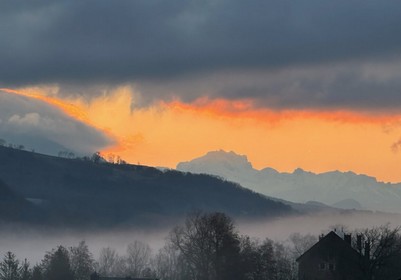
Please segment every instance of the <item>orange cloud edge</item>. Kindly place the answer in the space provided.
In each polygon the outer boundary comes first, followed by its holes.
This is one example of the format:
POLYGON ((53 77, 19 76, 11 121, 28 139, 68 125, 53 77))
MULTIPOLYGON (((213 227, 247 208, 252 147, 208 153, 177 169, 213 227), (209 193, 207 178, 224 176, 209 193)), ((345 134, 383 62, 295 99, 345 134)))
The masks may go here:
POLYGON ((365 123, 386 124, 401 121, 401 114, 397 113, 392 113, 377 111, 361 111, 342 109, 323 110, 318 108, 314 109, 284 109, 280 110, 267 108, 262 108, 255 105, 256 101, 249 99, 238 100, 212 99, 202 97, 190 103, 184 103, 178 100, 167 102, 161 101, 159 104, 163 107, 182 112, 191 112, 199 114, 208 115, 213 117, 233 119, 250 119, 264 121, 270 121, 273 123, 285 120, 298 118, 303 119, 318 119, 326 121, 350 123, 365 123))
MULTIPOLYGON (((267 108, 261 108, 257 107, 254 100, 248 99, 238 100, 234 101, 222 99, 211 99, 204 97, 196 100, 190 103, 186 103, 179 100, 167 101, 160 101, 150 106, 165 111, 173 112, 176 114, 189 114, 211 119, 222 119, 225 121, 248 120, 254 122, 267 123, 272 125, 289 120, 317 120, 327 122, 335 122, 349 124, 368 124, 379 125, 385 127, 394 125, 398 126, 401 121, 401 115, 396 113, 343 110, 275 110, 267 108)), ((128 135, 121 135, 112 128, 106 128, 100 123, 95 121, 88 115, 86 107, 81 103, 74 100, 68 100, 57 97, 51 97, 41 92, 26 90, 16 90, 3 88, 2 91, 12 94, 15 94, 39 100, 57 108, 69 116, 101 131, 110 138, 114 140, 115 144, 102 150, 103 154, 117 154, 126 152, 134 147, 136 143, 142 141, 142 135, 138 134, 128 135)), ((147 111, 151 107, 137 109, 137 111, 147 111)), ((136 114, 133 110, 132 114, 136 114)), ((110 105, 112 106, 112 99, 110 105)))

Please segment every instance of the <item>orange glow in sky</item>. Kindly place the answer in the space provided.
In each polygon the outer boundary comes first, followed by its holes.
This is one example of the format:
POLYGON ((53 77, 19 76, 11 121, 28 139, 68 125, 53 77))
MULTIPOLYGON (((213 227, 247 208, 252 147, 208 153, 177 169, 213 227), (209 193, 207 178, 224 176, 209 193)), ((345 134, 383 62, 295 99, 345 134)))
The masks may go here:
POLYGON ((105 149, 102 153, 119 155, 128 162, 154 166, 175 167, 178 162, 190 160, 203 155, 209 151, 222 149, 246 155, 255 168, 271 167, 281 171, 292 171, 299 167, 306 170, 318 173, 334 170, 351 171, 377 177, 381 181, 401 182, 401 153, 390 147, 401 138, 401 116, 369 113, 359 113, 348 111, 278 111, 263 109, 257 109, 251 100, 236 101, 200 99, 192 104, 185 104, 179 101, 167 102, 160 102, 149 107, 131 110, 131 105, 135 100, 132 89, 128 87, 121 87, 108 95, 94 98, 89 102, 78 99, 64 99, 47 96, 45 91, 24 89, 18 91, 8 90, 9 93, 20 94, 41 100, 58 108, 68 115, 97 128, 116 140, 117 145, 105 149))

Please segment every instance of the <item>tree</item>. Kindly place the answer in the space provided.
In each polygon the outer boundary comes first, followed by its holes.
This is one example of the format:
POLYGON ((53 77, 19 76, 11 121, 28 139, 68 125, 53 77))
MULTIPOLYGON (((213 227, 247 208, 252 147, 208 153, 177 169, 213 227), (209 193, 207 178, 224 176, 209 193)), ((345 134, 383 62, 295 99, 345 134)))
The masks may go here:
POLYGON ((302 235, 299 233, 294 233, 289 236, 289 240, 292 246, 292 252, 294 256, 294 260, 300 256, 313 246, 318 241, 316 236, 310 234, 302 235))
POLYGON ((100 163, 102 159, 100 152, 96 151, 98 152, 93 153, 91 157, 91 161, 95 163, 100 163))
POLYGON ((275 242, 274 243, 274 260, 275 258, 274 265, 274 278, 272 279, 279 280, 290 279, 294 279, 296 278, 297 270, 294 265, 294 260, 293 260, 290 252, 289 249, 282 244, 275 242))
POLYGON ((115 155, 113 154, 108 154, 107 157, 107 161, 112 164, 116 163, 115 162, 115 155))
POLYGON ((373 279, 378 280, 383 279, 389 279, 399 277, 401 273, 401 244, 400 227, 392 228, 388 225, 363 230, 361 235, 364 239, 364 258, 361 259, 361 266, 364 274, 364 278, 369 280, 373 279))
POLYGON ((20 267, 19 262, 16 258, 15 254, 11 252, 7 252, 4 257, 2 262, 0 264, 0 280, 19 280, 20 274, 20 267))
POLYGON ((86 245, 85 241, 81 241, 78 246, 70 248, 70 254, 71 268, 74 274, 76 280, 86 280, 90 278, 90 276, 94 271, 94 260, 92 255, 89 250, 87 245, 86 245))
POLYGON ((125 262, 123 258, 119 256, 115 249, 113 249, 109 247, 105 248, 102 248, 100 252, 99 257, 97 264, 97 269, 100 275, 105 276, 124 276, 125 270, 125 262))
POLYGON ((268 239, 266 239, 262 242, 256 239, 252 239, 246 235, 241 238, 241 264, 240 266, 241 270, 240 274, 243 278, 241 279, 266 280, 273 280, 292 279, 294 274, 290 257, 288 253, 288 249, 281 244, 268 239))
POLYGON ((22 263, 20 269, 20 275, 19 279, 22 280, 31 280, 32 276, 32 270, 30 269, 30 265, 26 258, 22 263))
POLYGON ((74 275, 71 267, 68 250, 62 246, 58 246, 56 250, 54 249, 46 254, 42 263, 44 271, 43 276, 43 280, 74 280, 74 275))
POLYGON ((155 269, 157 277, 164 280, 176 280, 180 279, 180 274, 178 270, 179 264, 178 260, 179 258, 179 251, 174 248, 171 244, 167 244, 162 248, 161 248, 154 258, 153 261, 153 266, 155 269))
POLYGON ((155 271, 155 278, 166 280, 184 280, 193 279, 191 271, 189 266, 185 259, 178 249, 169 241, 168 241, 163 248, 160 249, 158 253, 154 258, 152 262, 153 267, 155 271))
POLYGON ((192 279, 199 280, 211 280, 218 279, 220 280, 236 278, 237 266, 239 262, 239 239, 238 235, 235 231, 233 222, 229 217, 222 213, 204 213, 198 212, 188 216, 184 226, 177 227, 171 232, 170 237, 171 242, 180 253, 188 265, 192 275, 192 279))
POLYGON ((58 153, 58 157, 62 157, 64 158, 71 159, 75 158, 75 154, 73 152, 69 151, 59 151, 58 153))
POLYGON ((258 272, 258 278, 255 279, 266 280, 273 280, 276 272, 275 269, 275 265, 276 259, 275 261, 274 243, 271 239, 266 239, 262 244, 258 246, 257 251, 259 256, 258 259, 258 266, 256 271, 258 272))
POLYGON ((241 271, 240 273, 243 277, 243 279, 257 279, 257 271, 258 261, 260 260, 258 251, 259 241, 256 239, 252 239, 248 236, 241 236, 240 241, 240 253, 241 263, 240 267, 241 271))
POLYGON ((150 246, 139 241, 135 241, 129 244, 127 248, 127 255, 125 259, 126 271, 126 276, 135 277, 142 277, 144 272, 146 268, 148 268, 150 264, 151 252, 150 246))
POLYGON ((43 280, 42 269, 43 268, 39 265, 35 265, 32 270, 32 273, 31 280, 43 280))

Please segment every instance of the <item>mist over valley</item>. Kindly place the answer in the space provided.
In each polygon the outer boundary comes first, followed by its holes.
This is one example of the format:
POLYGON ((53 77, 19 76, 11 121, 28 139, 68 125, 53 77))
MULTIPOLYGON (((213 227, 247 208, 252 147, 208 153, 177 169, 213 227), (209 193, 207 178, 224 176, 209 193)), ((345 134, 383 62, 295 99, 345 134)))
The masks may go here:
MULTIPOLYGON (((1 208, 9 211, 1 211, 0 246, 2 251, 12 251, 18 255, 25 257, 33 263, 38 263, 46 252, 60 245, 69 248, 84 240, 96 259, 103 248, 114 248, 122 256, 130 243, 137 241, 148 244, 155 254, 162 248, 174 227, 182 223, 187 215, 197 210, 212 212, 216 211, 227 213, 233 218, 238 233, 262 240, 268 238, 279 244, 287 244, 294 233, 303 236, 325 234, 334 228, 349 232, 388 224, 392 227, 401 224, 401 215, 382 212, 350 209, 340 209, 317 202, 296 203, 272 197, 267 197, 215 176, 205 175, 194 175, 189 173, 169 170, 161 171, 151 167, 122 164, 107 163, 99 158, 93 159, 72 159, 43 155, 14 148, 0 147, 2 162, 0 171, 2 200, 1 208)), ((236 164, 235 159, 229 164, 236 164)))

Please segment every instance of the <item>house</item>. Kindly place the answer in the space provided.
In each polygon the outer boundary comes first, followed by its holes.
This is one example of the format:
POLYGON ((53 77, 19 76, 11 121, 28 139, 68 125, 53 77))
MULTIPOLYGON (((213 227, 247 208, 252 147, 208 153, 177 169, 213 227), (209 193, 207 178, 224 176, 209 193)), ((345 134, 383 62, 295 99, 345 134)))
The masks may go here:
POLYGON ((297 259, 298 265, 298 280, 354 280, 362 278, 361 261, 363 256, 351 246, 351 235, 344 235, 344 239, 339 236, 336 232, 332 231, 324 237, 321 237, 319 241, 297 259))

